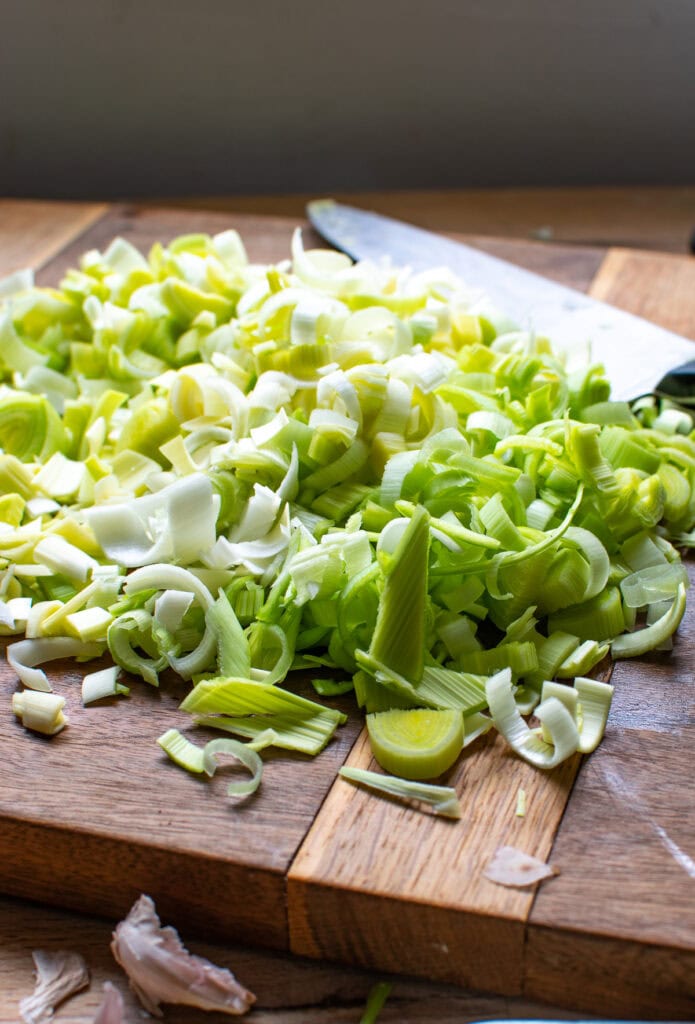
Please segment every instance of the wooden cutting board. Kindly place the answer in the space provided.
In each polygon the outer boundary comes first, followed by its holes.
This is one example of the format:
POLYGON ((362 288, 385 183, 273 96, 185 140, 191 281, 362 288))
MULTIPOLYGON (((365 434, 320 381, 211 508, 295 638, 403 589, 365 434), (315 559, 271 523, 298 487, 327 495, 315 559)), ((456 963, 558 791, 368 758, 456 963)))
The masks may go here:
MULTIPOLYGON (((4 713, 0 714, 0 890, 84 911, 120 916, 143 890, 154 897, 165 920, 210 936, 428 977, 504 994, 519 994, 605 1014, 684 1018, 695 1013, 695 806, 691 776, 695 736, 694 611, 689 607, 673 653, 615 666, 616 694, 605 742, 585 763, 571 762, 542 774, 507 753, 501 740, 488 737, 474 744, 447 779, 460 792, 464 818, 454 824, 366 794, 335 777, 341 763, 370 767, 370 754, 350 699, 331 702, 349 711, 349 721, 326 751, 315 759, 268 753, 262 790, 246 803, 233 805, 225 798, 226 773, 204 782, 177 769, 156 746, 156 737, 171 726, 185 727, 189 718, 176 711, 186 685, 170 681, 156 691, 135 680, 130 698, 102 707, 81 707, 78 666, 48 668, 56 690, 66 697, 71 726, 51 741, 25 732, 8 710, 16 679, 5 664, 0 671, 4 713), (495 847, 508 843, 552 862, 562 872, 535 894, 498 887, 481 876, 495 847), (519 787, 527 793, 527 815, 519 819, 514 812, 519 787)), ((86 248, 103 247, 118 233, 142 247, 187 231, 239 228, 254 260, 271 261, 286 257, 293 223, 282 219, 139 208, 0 203, 0 272, 33 260, 41 283, 54 284, 86 248)), ((695 263, 682 257, 469 238, 489 251, 556 278, 695 338, 695 263)))

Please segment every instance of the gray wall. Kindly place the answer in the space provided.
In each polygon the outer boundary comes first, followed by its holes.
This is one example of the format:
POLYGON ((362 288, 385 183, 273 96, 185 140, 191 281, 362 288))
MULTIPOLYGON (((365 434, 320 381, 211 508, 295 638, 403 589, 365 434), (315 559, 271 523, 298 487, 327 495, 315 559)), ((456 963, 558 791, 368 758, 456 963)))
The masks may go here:
POLYGON ((0 0, 0 194, 101 197, 278 191, 326 191, 343 188, 572 183, 683 183, 695 181, 695 0, 435 0, 401 3, 396 0, 259 0, 0 0))

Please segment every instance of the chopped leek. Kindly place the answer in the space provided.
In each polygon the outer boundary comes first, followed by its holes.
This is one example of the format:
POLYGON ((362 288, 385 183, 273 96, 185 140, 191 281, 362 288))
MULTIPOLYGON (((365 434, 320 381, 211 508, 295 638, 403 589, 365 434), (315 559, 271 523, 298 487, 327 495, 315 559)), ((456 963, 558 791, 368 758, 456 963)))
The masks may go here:
POLYGON ((36 288, 30 275, 14 275, 0 292, 0 634, 26 637, 8 647, 8 660, 27 687, 51 690, 40 664, 51 657, 95 655, 106 642, 116 668, 85 677, 85 694, 119 694, 118 667, 155 686, 166 668, 196 683, 181 707, 198 721, 249 740, 243 751, 271 744, 312 754, 324 749, 345 717, 326 703, 351 689, 372 723, 437 721, 449 724, 425 758, 428 771, 444 770, 461 748, 495 725, 523 757, 544 768, 594 747, 604 730, 610 694, 582 680, 609 652, 615 659, 668 648, 684 613, 687 576, 675 544, 695 545, 695 434, 692 416, 668 404, 612 402, 600 368, 553 352, 549 340, 518 329, 447 271, 416 274, 304 249, 299 231, 293 237, 290 263, 269 267, 249 264, 237 233, 186 235, 143 256, 124 239, 86 255, 56 289, 36 288), (310 671, 320 703, 298 697, 284 686, 294 668, 310 671), (535 709, 542 727, 532 730, 521 717, 535 709))
POLYGON ((61 730, 68 724, 68 720, 63 711, 65 700, 57 694, 28 690, 14 694, 12 698, 12 710, 26 728, 35 731, 48 735, 54 735, 61 730))

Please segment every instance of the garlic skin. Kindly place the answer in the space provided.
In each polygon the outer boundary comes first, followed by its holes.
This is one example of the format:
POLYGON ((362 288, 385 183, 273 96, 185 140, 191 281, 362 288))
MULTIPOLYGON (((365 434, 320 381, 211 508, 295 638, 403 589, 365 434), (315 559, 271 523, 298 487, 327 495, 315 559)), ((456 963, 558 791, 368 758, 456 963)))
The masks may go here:
POLYGON ((171 927, 162 927, 152 899, 143 894, 136 902, 127 916, 114 930, 111 949, 116 960, 128 976, 131 987, 146 1010, 157 1016, 161 1016, 160 1003, 185 1004, 205 1010, 214 1010, 232 1015, 240 1015, 246 1012, 255 1001, 255 996, 238 983, 234 976, 229 970, 215 966, 206 959, 190 954, 182 943, 176 930, 171 927))
POLYGON ((533 885, 560 873, 558 869, 514 847, 508 846, 502 846, 497 849, 483 873, 486 878, 498 884, 510 887, 521 888, 533 885))
POLYGON ((50 951, 36 950, 32 953, 37 975, 37 980, 33 994, 21 1000, 19 1008, 20 1014, 25 1024, 40 1024, 52 1018, 55 1007, 75 993, 89 985, 89 973, 85 960, 77 953, 65 951, 50 951))
POLYGON ((123 999, 120 992, 112 983, 107 981, 103 987, 103 996, 102 1001, 93 1020, 93 1024, 125 1024, 124 1017, 124 1006, 123 999))

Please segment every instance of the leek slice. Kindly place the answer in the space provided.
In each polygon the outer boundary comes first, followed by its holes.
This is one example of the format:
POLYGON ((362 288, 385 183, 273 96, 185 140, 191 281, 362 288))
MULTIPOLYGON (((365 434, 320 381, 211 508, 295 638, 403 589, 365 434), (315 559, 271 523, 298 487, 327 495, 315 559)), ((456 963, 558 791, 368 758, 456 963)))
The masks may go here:
POLYGON ((48 735, 54 735, 60 731, 68 724, 68 720, 63 711, 65 699, 55 694, 30 690, 26 690, 12 695, 12 708, 15 715, 21 719, 23 725, 28 729, 48 735))
POLYGON ((322 750, 333 736, 338 725, 347 721, 343 713, 308 700, 276 686, 244 680, 222 680, 201 681, 182 702, 181 709, 197 716, 205 716, 198 719, 199 724, 210 725, 256 739, 263 730, 272 729, 277 735, 276 745, 315 754, 322 750))
POLYGON ((408 780, 352 767, 341 767, 338 775, 347 780, 362 785, 386 795, 427 805, 436 814, 457 820, 461 818, 461 806, 456 792, 453 788, 408 780))
POLYGON ((367 715, 366 721, 372 752, 381 767, 392 774, 415 780, 429 779, 439 776, 453 764, 463 748, 463 718, 460 712, 449 710, 393 710, 367 715))
POLYGON ((182 735, 177 729, 172 728, 168 730, 156 740, 159 745, 176 764, 190 772, 197 774, 202 774, 206 771, 205 762, 205 751, 182 735))
POLYGON ((569 757, 578 750, 580 741, 578 730, 570 711, 554 696, 538 705, 535 711, 536 716, 549 731, 552 742, 547 743, 528 727, 518 711, 512 691, 511 672, 506 669, 489 678, 486 687, 488 704, 495 726, 517 753, 531 764, 544 769, 551 769, 569 757))

